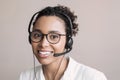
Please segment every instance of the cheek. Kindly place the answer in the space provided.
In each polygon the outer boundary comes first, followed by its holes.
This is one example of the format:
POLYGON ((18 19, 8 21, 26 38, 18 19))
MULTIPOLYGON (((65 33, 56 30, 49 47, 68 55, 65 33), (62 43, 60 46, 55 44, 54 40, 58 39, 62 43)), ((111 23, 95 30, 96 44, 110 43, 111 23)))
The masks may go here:
POLYGON ((63 52, 65 48, 66 43, 66 39, 64 38, 60 40, 59 43, 58 43, 53 46, 56 53, 57 52, 63 52))

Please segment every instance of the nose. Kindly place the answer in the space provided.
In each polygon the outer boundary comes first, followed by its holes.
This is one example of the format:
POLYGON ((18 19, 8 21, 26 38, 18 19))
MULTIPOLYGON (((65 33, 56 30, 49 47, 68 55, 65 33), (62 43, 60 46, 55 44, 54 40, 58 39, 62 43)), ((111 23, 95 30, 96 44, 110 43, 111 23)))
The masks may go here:
POLYGON ((39 46, 44 47, 50 46, 49 45, 49 43, 45 35, 44 37, 43 35, 43 39, 40 41, 39 46))

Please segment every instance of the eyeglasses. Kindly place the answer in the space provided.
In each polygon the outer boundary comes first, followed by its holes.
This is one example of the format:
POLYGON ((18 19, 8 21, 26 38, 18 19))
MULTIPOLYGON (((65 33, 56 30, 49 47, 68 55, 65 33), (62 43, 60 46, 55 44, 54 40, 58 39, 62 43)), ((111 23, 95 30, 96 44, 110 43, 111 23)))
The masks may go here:
POLYGON ((42 34, 41 32, 37 31, 33 31, 32 33, 31 31, 30 37, 33 42, 40 42, 44 37, 45 35, 47 40, 47 41, 52 44, 55 44, 59 42, 61 38, 61 36, 67 36, 64 34, 60 34, 51 32, 47 34, 42 34))

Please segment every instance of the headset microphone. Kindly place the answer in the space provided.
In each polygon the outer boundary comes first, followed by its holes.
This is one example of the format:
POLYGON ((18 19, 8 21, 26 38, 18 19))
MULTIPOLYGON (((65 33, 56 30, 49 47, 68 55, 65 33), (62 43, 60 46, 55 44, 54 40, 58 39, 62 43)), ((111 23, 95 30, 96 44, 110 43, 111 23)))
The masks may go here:
POLYGON ((61 53, 54 53, 53 57, 54 55, 54 57, 58 57, 62 55, 66 55, 65 54, 70 52, 72 49, 71 47, 70 49, 65 51, 61 53))

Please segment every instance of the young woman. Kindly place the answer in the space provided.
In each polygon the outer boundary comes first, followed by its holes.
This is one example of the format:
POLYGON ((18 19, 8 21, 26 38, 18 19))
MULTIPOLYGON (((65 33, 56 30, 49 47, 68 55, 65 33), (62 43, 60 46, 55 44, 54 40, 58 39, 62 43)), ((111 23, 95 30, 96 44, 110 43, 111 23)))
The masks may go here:
POLYGON ((98 71, 94 69, 79 63, 74 60, 69 56, 66 56, 64 55, 72 50, 73 39, 71 38, 76 35, 78 31, 78 25, 75 21, 77 17, 77 16, 73 14, 68 7, 57 5, 59 6, 51 7, 47 7, 40 11, 34 14, 30 22, 28 30, 29 34, 29 41, 32 47, 34 55, 35 55, 41 65, 33 68, 22 73, 21 72, 20 80, 107 80, 103 73, 98 71))

